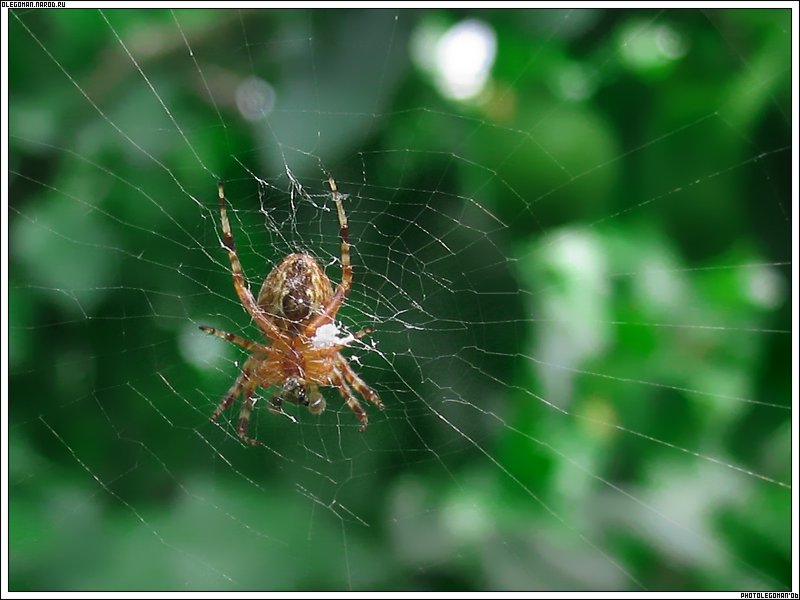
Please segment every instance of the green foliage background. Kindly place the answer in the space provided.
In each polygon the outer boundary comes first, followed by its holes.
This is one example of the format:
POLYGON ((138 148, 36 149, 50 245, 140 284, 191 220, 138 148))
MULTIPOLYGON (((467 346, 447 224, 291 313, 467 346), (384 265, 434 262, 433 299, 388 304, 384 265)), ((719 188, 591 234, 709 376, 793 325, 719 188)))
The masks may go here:
POLYGON ((11 589, 787 589, 790 585, 790 199, 790 11, 448 10, 16 11, 9 16, 10 220, 9 572, 11 589), (217 429, 206 418, 235 375, 236 350, 192 332, 205 321, 251 336, 253 332, 235 301, 216 233, 215 175, 227 180, 245 268, 256 286, 266 267, 298 243, 329 259, 338 253, 332 214, 303 201, 289 221, 284 161, 317 202, 324 205, 324 167, 347 193, 355 245, 356 286, 342 319, 355 328, 374 320, 379 353, 359 352, 362 375, 380 391, 388 407, 360 437, 351 416, 329 395, 329 411, 319 420, 297 413, 298 425, 257 410, 253 429, 269 449, 241 448, 228 421, 217 429), (416 39, 469 17, 483 19, 498 35, 491 93, 476 102, 449 101, 411 57, 416 39), (251 75, 271 82, 276 102, 266 121, 248 122, 237 112, 232 90, 251 75), (282 228, 268 228, 259 207, 266 206, 282 228), (683 53, 673 57, 662 47, 677 38, 683 53), (273 186, 260 189, 248 170, 273 186))

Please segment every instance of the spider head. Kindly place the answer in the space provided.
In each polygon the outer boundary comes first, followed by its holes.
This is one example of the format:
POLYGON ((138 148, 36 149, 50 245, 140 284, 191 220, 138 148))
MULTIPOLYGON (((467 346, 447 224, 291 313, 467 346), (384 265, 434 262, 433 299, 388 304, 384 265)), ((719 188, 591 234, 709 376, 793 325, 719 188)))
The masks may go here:
POLYGON ((311 414, 318 415, 325 411, 326 405, 325 401, 317 386, 313 384, 307 385, 303 380, 298 377, 290 377, 284 383, 282 397, 284 401, 306 406, 311 414))
POLYGON ((290 377, 285 380, 281 396, 284 401, 302 405, 308 405, 308 401, 306 397, 306 389, 304 381, 298 377, 290 377))

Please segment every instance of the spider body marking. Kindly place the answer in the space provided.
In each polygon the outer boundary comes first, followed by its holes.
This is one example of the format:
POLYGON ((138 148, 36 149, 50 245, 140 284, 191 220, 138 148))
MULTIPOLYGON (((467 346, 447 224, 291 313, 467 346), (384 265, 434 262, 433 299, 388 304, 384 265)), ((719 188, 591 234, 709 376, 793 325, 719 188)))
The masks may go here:
POLYGON ((267 339, 267 343, 259 343, 207 326, 201 326, 200 330, 240 346, 251 352, 236 380, 211 416, 213 422, 241 395, 243 399, 237 429, 240 439, 252 445, 260 445, 258 441, 248 435, 249 422, 257 388, 278 388, 278 392, 269 402, 270 409, 279 412, 284 401, 308 407, 311 414, 321 414, 327 405, 319 387, 336 387, 348 406, 360 420, 360 431, 364 431, 368 423, 368 417, 352 390, 381 409, 385 408, 378 395, 355 372, 340 352, 349 343, 371 333, 371 327, 345 338, 331 337, 330 327, 338 332, 332 322, 351 289, 352 271, 350 259, 349 226, 335 182, 330 176, 328 180, 340 225, 342 280, 335 290, 330 280, 315 258, 306 253, 294 253, 286 256, 272 269, 262 285, 257 299, 253 297, 239 260, 229 222, 223 183, 218 184, 223 244, 229 255, 234 285, 239 300, 267 339))
POLYGON ((257 299, 258 305, 271 316, 277 327, 289 335, 297 335, 301 325, 313 314, 320 314, 333 296, 333 289, 329 279, 314 257, 303 253, 295 253, 287 256, 269 273, 262 286, 257 299))

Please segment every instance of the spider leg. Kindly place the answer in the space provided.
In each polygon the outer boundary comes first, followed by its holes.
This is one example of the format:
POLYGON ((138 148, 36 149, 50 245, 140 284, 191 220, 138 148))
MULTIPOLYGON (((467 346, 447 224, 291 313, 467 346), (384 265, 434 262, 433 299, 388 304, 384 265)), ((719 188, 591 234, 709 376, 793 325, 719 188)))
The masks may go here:
POLYGON ((237 433, 241 440, 250 445, 255 446, 260 446, 264 445, 260 441, 248 436, 248 431, 252 409, 255 403, 254 391, 257 386, 254 382, 250 381, 245 386, 243 390, 243 401, 241 410, 239 415, 239 419, 237 427, 237 433))
POLYGON ((216 422, 220 415, 231 406, 250 378, 253 358, 249 358, 244 364, 241 372, 237 378, 215 410, 210 419, 212 422, 216 422))
POLYGON ((313 333, 321 326, 331 321, 341 306, 350 291, 352 283, 352 266, 350 260, 349 226, 342 202, 341 195, 333 178, 329 176, 328 183, 331 189, 333 200, 336 206, 340 228, 341 250, 342 280, 330 300, 319 315, 312 320, 306 328, 306 333, 313 333))
POLYGON ((199 329, 205 333, 224 339, 227 341, 242 347, 251 352, 258 352, 262 354, 268 354, 271 347, 251 341, 234 334, 227 332, 208 326, 200 325, 199 329))
POLYGON ((368 424, 368 418, 365 411, 356 398, 339 370, 335 368, 331 379, 334 387, 336 387, 348 406, 353 412, 359 420, 361 424, 359 430, 360 432, 364 432, 368 424))
POLYGON ((228 218, 223 183, 218 181, 218 195, 220 204, 221 220, 223 232, 223 243, 228 252, 231 264, 234 287, 241 303, 259 327, 270 337, 277 339, 282 339, 282 335, 277 327, 269 320, 264 312, 258 305, 251 292, 236 251, 235 243, 228 218))
POLYGON ((335 358, 338 369, 343 376, 346 382, 350 384, 360 395, 382 410, 385 408, 377 393, 368 386, 358 375, 352 368, 345 357, 338 353, 335 358))
POLYGON ((241 390, 244 378, 244 374, 240 374, 235 381, 222 400, 218 405, 210 418, 211 422, 216 422, 220 415, 231 406, 241 390))

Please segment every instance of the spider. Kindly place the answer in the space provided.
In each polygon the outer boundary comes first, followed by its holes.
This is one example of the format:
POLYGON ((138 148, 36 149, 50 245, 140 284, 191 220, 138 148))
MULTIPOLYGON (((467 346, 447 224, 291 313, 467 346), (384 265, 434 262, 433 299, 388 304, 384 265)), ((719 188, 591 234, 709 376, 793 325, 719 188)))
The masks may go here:
POLYGON ((212 423, 241 395, 242 403, 237 429, 238 435, 245 442, 254 446, 262 444, 248 435, 250 416, 256 400, 255 391, 258 387, 269 388, 276 387, 280 390, 269 402, 270 411, 280 413, 284 401, 306 406, 312 414, 319 415, 326 409, 326 403, 319 389, 320 385, 336 387, 347 405, 360 421, 360 431, 364 432, 368 423, 367 414, 355 396, 353 390, 383 411, 384 406, 379 397, 354 371, 340 351, 353 341, 372 333, 372 328, 365 328, 352 335, 337 337, 339 330, 332 322, 349 293, 352 283, 352 267, 350 261, 349 229, 340 194, 333 179, 329 176, 327 181, 337 210, 341 241, 342 280, 334 292, 331 282, 315 258, 305 253, 293 253, 286 256, 273 268, 264 281, 257 298, 253 297, 238 257, 227 214, 224 186, 221 180, 218 185, 222 230, 222 241, 230 260, 235 291, 242 305, 267 339, 269 343, 258 343, 209 326, 199 326, 203 332, 227 340, 251 352, 239 375, 211 416, 212 423))

